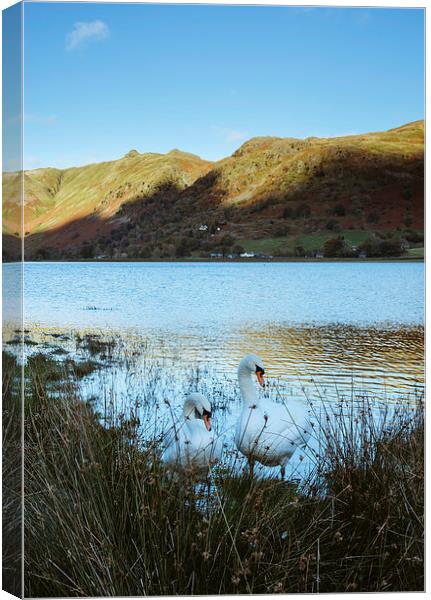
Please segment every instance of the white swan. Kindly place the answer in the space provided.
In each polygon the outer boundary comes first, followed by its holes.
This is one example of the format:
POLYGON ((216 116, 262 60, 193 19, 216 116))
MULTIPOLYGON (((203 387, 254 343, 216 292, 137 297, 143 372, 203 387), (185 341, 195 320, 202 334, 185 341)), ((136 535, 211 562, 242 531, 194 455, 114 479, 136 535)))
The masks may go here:
POLYGON ((249 354, 240 361, 238 369, 238 378, 243 404, 243 408, 236 427, 235 442, 238 450, 246 456, 249 463, 251 476, 253 476, 253 469, 255 460, 267 466, 281 466, 281 474, 284 479, 286 464, 297 448, 306 444, 310 436, 310 427, 307 417, 306 408, 302 403, 294 402, 283 405, 259 399, 252 375, 256 375, 260 385, 264 386, 264 371, 262 359, 253 354, 249 354))
POLYGON ((167 467, 176 470, 189 470, 201 474, 205 474, 211 464, 218 461, 221 455, 221 441, 214 436, 211 425, 211 406, 207 399, 200 393, 194 392, 187 397, 184 403, 183 418, 174 424, 166 441, 167 446, 162 456, 163 461, 167 467))

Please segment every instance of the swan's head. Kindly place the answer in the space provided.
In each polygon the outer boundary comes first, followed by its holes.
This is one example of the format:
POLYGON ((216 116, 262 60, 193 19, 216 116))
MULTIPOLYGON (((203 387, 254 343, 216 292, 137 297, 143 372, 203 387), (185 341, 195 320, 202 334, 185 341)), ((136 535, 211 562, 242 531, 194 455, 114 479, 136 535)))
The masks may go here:
POLYGON ((247 372, 251 373, 255 373, 259 384, 263 387, 265 386, 264 377, 265 372, 264 367, 263 360, 258 356, 254 354, 249 354, 241 360, 238 368, 238 372, 241 373, 247 372))
POLYGON ((193 392, 187 396, 184 405, 184 416, 188 419, 202 419, 207 430, 211 432, 211 405, 207 399, 202 394, 197 392, 193 392))

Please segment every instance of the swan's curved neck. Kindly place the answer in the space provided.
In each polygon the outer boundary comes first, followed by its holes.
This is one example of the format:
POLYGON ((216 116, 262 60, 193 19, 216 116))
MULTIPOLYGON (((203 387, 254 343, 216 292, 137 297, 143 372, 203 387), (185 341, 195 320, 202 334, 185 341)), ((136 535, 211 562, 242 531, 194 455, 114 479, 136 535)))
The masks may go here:
POLYGON ((259 401, 258 395, 254 384, 252 379, 252 375, 249 369, 238 368, 238 378, 241 394, 243 401, 246 406, 253 406, 258 405, 259 401))
POLYGON ((184 404, 183 411, 183 415, 186 419, 191 420, 196 420, 195 411, 195 406, 194 402, 190 401, 186 401, 184 404))

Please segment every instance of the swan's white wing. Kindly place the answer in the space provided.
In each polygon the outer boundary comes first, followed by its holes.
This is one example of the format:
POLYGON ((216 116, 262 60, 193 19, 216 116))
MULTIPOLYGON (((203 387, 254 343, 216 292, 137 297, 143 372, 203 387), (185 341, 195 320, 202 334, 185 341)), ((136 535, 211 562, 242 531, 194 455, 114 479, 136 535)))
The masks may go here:
POLYGON ((238 448, 245 454, 254 456, 258 461, 268 465, 285 464, 298 447, 304 447, 309 439, 311 430, 308 420, 308 414, 306 406, 301 403, 290 407, 270 402, 266 402, 255 409, 244 410, 237 431, 236 439, 238 448))
POLYGON ((219 460, 221 456, 222 446, 221 442, 211 433, 207 431, 204 425, 201 421, 192 421, 186 423, 184 427, 178 428, 170 431, 166 439, 168 445, 163 455, 163 461, 172 467, 181 468, 186 467, 200 469, 206 469, 210 464, 219 460))
POLYGON ((171 427, 165 435, 163 440, 163 444, 164 448, 162 455, 162 459, 166 464, 171 465, 176 463, 181 462, 182 448, 184 445, 184 436, 181 431, 182 430, 175 427, 171 427))
POLYGON ((260 407, 254 406, 256 407, 244 407, 237 423, 235 438, 235 442, 238 449, 245 455, 254 454, 257 445, 265 427, 265 420, 264 415, 260 407))
POLYGON ((305 435, 310 431, 310 421, 307 406, 301 402, 281 404, 269 402, 262 403, 262 408, 264 415, 267 419, 266 428, 272 432, 277 433, 305 435))

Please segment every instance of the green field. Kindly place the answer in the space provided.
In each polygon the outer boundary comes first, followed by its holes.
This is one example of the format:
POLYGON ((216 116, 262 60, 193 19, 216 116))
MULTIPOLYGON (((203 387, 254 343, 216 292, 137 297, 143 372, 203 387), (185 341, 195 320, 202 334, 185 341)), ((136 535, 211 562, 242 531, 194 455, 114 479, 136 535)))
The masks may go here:
POLYGON ((343 236, 345 240, 356 246, 359 245, 372 235, 372 231, 360 230, 343 230, 338 232, 330 231, 326 231, 313 234, 304 234, 297 237, 295 241, 295 246, 303 246, 305 250, 321 249, 327 240, 339 236, 339 235, 343 236))
POLYGON ((312 234, 302 234, 298 236, 286 236, 255 240, 249 239, 239 240, 239 244, 243 246, 246 251, 266 254, 270 255, 280 249, 286 249, 292 254, 296 246, 302 246, 306 251, 317 250, 321 250, 325 242, 329 239, 342 235, 345 239, 353 245, 359 245, 373 234, 371 231, 361 230, 343 230, 338 232, 330 231, 323 231, 312 234))
POLYGON ((412 248, 408 249, 407 253, 409 257, 421 259, 425 258, 424 257, 424 247, 418 247, 416 248, 412 248))
POLYGON ((264 239, 249 239, 239 240, 238 243, 243 247, 245 251, 266 254, 271 255, 275 251, 282 247, 286 247, 293 238, 286 236, 281 237, 277 237, 264 239))

